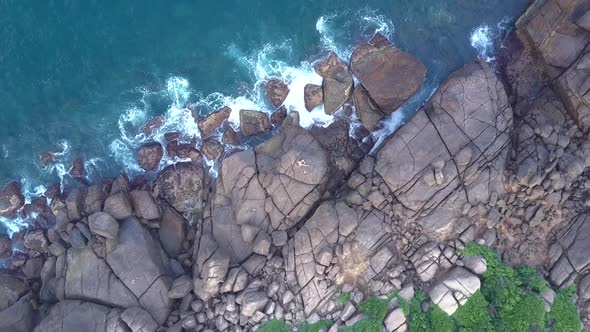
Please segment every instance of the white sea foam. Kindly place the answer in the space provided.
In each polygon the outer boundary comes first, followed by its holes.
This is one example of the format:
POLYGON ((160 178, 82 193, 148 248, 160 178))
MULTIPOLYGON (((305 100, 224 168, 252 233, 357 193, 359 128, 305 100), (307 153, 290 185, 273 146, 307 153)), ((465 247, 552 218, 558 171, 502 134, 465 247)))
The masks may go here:
POLYGON ((495 48, 500 39, 502 38, 508 30, 511 20, 507 17, 505 17, 494 26, 483 24, 475 28, 470 35, 470 44, 477 50, 478 58, 487 62, 491 62, 495 59, 494 54, 496 50, 495 48))
POLYGON ((8 158, 8 154, 9 155, 7 146, 4 143, 2 146, 3 157, 6 158, 4 159, 8 158))

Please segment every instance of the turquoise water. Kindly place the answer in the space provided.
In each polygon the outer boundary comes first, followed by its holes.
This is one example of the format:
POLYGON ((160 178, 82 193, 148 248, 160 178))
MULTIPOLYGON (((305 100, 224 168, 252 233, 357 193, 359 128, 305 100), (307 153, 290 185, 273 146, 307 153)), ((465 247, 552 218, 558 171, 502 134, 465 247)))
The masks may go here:
MULTIPOLYGON (((159 139, 166 130, 181 130, 188 136, 199 134, 188 112, 181 110, 187 102, 196 103, 201 114, 224 105, 265 109, 267 105, 260 95, 260 82, 270 76, 280 76, 290 79, 292 91, 318 80, 309 63, 331 49, 346 59, 353 45, 378 31, 388 36, 397 46, 414 54, 426 64, 429 70, 427 84, 403 114, 409 115, 450 72, 477 57, 488 58, 493 56, 494 45, 514 20, 525 8, 529 0, 405 0, 329 1, 325 0, 269 1, 220 0, 216 1, 140 1, 56 0, 34 1, 0 0, 0 184, 13 179, 21 180, 29 196, 56 182, 67 184, 72 181, 66 174, 74 158, 83 157, 90 180, 124 171, 134 174, 140 172, 134 160, 134 150, 147 139, 138 133, 141 126, 154 116, 165 116, 167 123, 154 139, 159 139), (45 151, 58 152, 54 166, 43 167, 38 160, 39 154, 45 151)), ((294 109, 301 109, 303 102, 295 92, 288 104, 294 109)), ((399 124, 401 117, 397 116, 389 122, 390 129, 399 124)), ((309 125, 315 119, 307 118, 303 121, 309 125)))

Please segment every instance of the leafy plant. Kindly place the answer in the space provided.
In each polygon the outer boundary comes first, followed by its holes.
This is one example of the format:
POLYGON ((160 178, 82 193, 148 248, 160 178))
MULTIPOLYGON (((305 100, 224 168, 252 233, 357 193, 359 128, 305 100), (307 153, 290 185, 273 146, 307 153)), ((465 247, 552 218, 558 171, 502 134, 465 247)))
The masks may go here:
POLYGON ((548 323, 552 331, 561 332, 577 332, 582 331, 582 323, 579 317, 579 313, 573 298, 575 291, 575 286, 571 286, 558 291, 550 312, 548 315, 548 323))
POLYGON ((257 330, 257 332, 290 332, 291 330, 288 325, 284 321, 274 319, 276 320, 272 320, 268 321, 260 326, 257 330))
POLYGON ((341 304, 343 304, 347 303, 350 299, 350 294, 346 292, 344 292, 340 294, 338 298, 338 302, 341 304))
POLYGON ((462 329, 468 331, 493 331, 494 329, 492 318, 489 311, 489 303, 480 291, 476 291, 464 305, 460 306, 453 316, 455 319, 458 326, 462 329))
POLYGON ((370 298, 359 304, 358 309, 361 312, 365 314, 365 317, 350 327, 346 327, 340 330, 342 332, 378 332, 382 331, 382 327, 383 321, 388 312, 389 303, 394 295, 391 295, 384 299, 380 298, 370 298))
POLYGON ((317 322, 312 324, 305 322, 301 323, 298 327, 298 332, 318 332, 329 329, 333 323, 331 320, 321 320, 317 322))

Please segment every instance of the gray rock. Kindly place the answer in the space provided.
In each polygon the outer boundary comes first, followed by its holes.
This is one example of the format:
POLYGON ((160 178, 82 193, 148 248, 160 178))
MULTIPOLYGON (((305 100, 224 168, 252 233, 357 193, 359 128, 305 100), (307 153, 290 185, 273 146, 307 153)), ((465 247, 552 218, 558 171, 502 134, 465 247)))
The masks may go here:
POLYGON ((0 311, 2 311, 18 301, 27 291, 27 288, 24 282, 19 279, 15 277, 9 276, 0 276, 0 311))
POLYGON ((158 232, 160 241, 165 251, 172 257, 176 257, 181 253, 182 247, 182 243, 186 235, 186 220, 176 212, 173 208, 166 204, 163 206, 163 214, 158 232))
POLYGON ((182 213, 186 212, 197 213, 201 211, 202 207, 203 170, 202 165, 198 165, 188 162, 183 162, 168 166, 158 174, 157 183, 160 189, 160 195, 170 203, 176 210, 182 213))
POLYGON ((18 301, 6 308, 0 311, 0 331, 5 332, 29 332, 33 330, 33 327, 36 320, 36 314, 31 302, 33 298, 32 294, 27 294, 19 299, 18 301))
POLYGON ((251 291, 246 293, 242 296, 241 310, 241 314, 247 317, 252 317, 256 312, 264 309, 269 300, 264 292, 251 291))
POLYGON ((172 286, 169 292, 168 291, 168 296, 175 299, 182 298, 191 292, 193 288, 193 283, 192 279, 188 276, 185 275, 178 278, 173 281, 172 286))
POLYGON ((113 309, 100 305, 88 302, 67 300, 60 302, 53 306, 46 317, 35 327, 34 332, 96 332, 115 331, 115 327, 123 328, 118 323, 120 315, 118 309, 113 309))
POLYGON ((149 220, 157 219, 161 217, 160 211, 153 197, 150 192, 143 190, 135 190, 130 193, 131 200, 133 204, 134 209, 137 216, 149 220))
POLYGON ((388 332, 389 331, 394 331, 401 327, 406 322, 406 318, 401 308, 397 308, 391 312, 387 315, 384 321, 384 324, 388 332))
POLYGON ((133 214, 133 209, 127 193, 128 192, 122 191, 106 198, 104 205, 103 211, 107 213, 116 219, 121 220, 131 217, 133 214))
POLYGON ((34 230, 27 233, 24 237, 24 246, 28 249, 34 250, 40 253, 47 253, 48 247, 48 241, 42 229, 37 229, 39 230, 34 230))
POLYGON ((138 307, 132 307, 124 310, 121 314, 121 319, 125 322, 132 332, 154 332, 158 329, 158 324, 154 320, 146 311, 138 307))
POLYGON ((85 210, 86 215, 90 215, 96 212, 102 211, 104 202, 106 198, 106 192, 103 184, 96 184, 89 187, 86 192, 84 204, 85 210))
POLYGON ((109 239, 117 239, 119 230, 119 224, 112 216, 107 213, 103 212, 96 212, 88 217, 88 222, 91 232, 109 239))
POLYGON ((82 218, 84 197, 84 192, 79 189, 75 188, 69 194, 66 199, 66 204, 69 220, 79 220, 82 218))

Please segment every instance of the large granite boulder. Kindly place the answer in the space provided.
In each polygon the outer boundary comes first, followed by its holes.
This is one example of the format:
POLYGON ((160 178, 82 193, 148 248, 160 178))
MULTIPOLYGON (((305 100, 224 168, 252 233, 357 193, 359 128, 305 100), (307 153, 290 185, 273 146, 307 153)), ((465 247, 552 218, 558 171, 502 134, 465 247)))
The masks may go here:
POLYGON ((171 284, 171 278, 169 277, 168 258, 165 252, 136 218, 129 218, 121 223, 119 231, 119 241, 107 254, 106 261, 115 274, 139 301, 140 306, 150 313, 159 324, 163 324, 168 316, 172 304, 167 295, 171 284))
POLYGON ((512 111, 502 84, 485 63, 472 63, 453 74, 439 89, 428 104, 413 117, 409 122, 390 137, 378 154, 375 169, 400 203, 400 211, 405 218, 418 222, 432 235, 443 237, 449 233, 456 220, 462 216, 463 207, 468 203, 472 206, 489 202, 491 196, 502 197, 504 191, 503 174, 510 143, 512 124, 512 111))
POLYGON ((362 44, 356 48, 351 57, 351 68, 353 73, 363 86, 382 112, 387 113, 393 112, 418 91, 425 79, 426 68, 419 60, 395 47, 382 34, 375 34, 369 41, 362 44))
POLYGON ((167 200, 175 209, 182 213, 186 212, 193 213, 199 213, 202 208, 203 169, 201 165, 197 165, 192 163, 182 162, 174 165, 170 165, 160 172, 156 181, 160 189, 160 196, 167 200))
POLYGON ((4 310, 18 301, 27 291, 27 287, 23 281, 15 277, 11 276, 0 276, 0 311, 4 310))
POLYGON ((6 185, 0 192, 0 216, 7 218, 13 217, 18 210, 24 205, 25 199, 21 191, 21 187, 19 183, 13 181, 6 185))
POLYGON ((28 293, 20 298, 15 303, 0 311, 0 332, 28 332, 32 331, 37 319, 37 315, 32 303, 34 299, 32 294, 28 293))
POLYGON ((166 204, 163 209, 163 212, 158 233, 160 242, 163 248, 169 256, 176 257, 181 253, 182 247, 182 243, 184 240, 186 233, 187 223, 183 217, 176 212, 173 208, 166 204))
MULTIPOLYGON (((324 106, 324 110, 326 114, 333 114, 348 100, 352 92, 353 84, 353 79, 349 72, 348 67, 344 62, 340 60, 334 52, 330 52, 326 57, 314 65, 314 67, 316 72, 323 77, 322 90, 324 106)), ((315 104, 318 102, 314 102, 311 104, 315 104)))
POLYGON ((254 135, 272 130, 272 125, 270 121, 269 117, 267 113, 261 111, 247 110, 240 110, 240 128, 243 135, 248 136, 254 135))
POLYGON ((113 272, 107 263, 103 259, 99 258, 93 250, 89 248, 81 249, 69 248, 67 254, 67 264, 65 276, 65 295, 67 299, 80 300, 99 303, 115 307, 122 307, 124 308, 138 305, 138 300, 134 295, 121 281, 113 272))
POLYGON ((52 307, 48 314, 34 330, 36 332, 99 332, 116 331, 121 328, 125 328, 120 321, 120 309, 112 309, 95 303, 70 300, 66 300, 58 303, 52 307))
POLYGON ((289 93, 289 88, 286 83, 279 79, 274 78, 270 79, 266 82, 266 93, 267 97, 273 106, 273 107, 277 109, 282 106, 283 103, 287 97, 289 93))
POLYGON ((555 82, 554 86, 562 98, 571 115, 585 131, 590 127, 590 98, 587 93, 588 89, 590 50, 588 46, 590 42, 590 32, 588 28, 588 17, 590 17, 590 4, 584 0, 548 0, 534 2, 516 23, 516 33, 528 52, 539 58, 539 66, 543 68, 543 73, 555 82))

